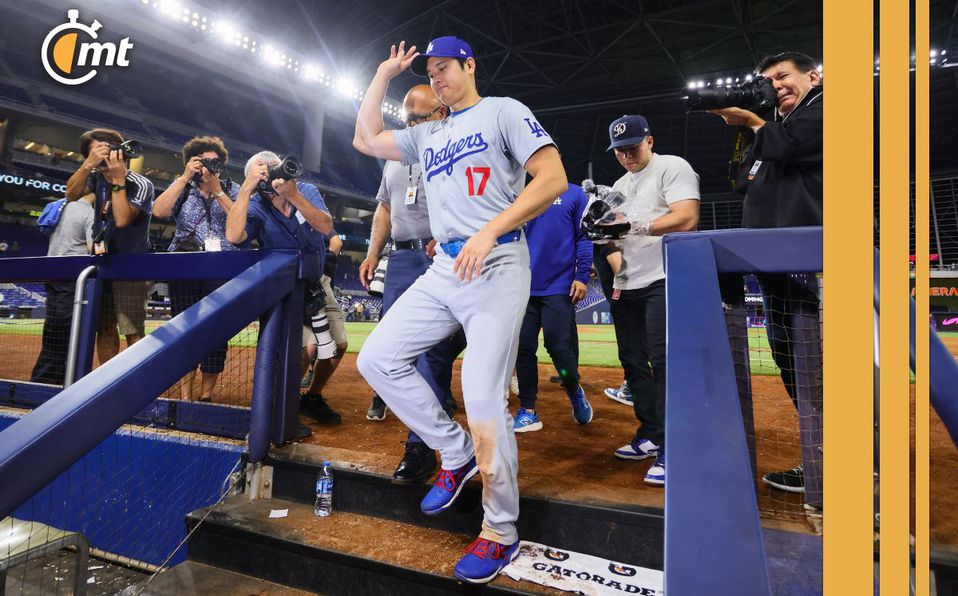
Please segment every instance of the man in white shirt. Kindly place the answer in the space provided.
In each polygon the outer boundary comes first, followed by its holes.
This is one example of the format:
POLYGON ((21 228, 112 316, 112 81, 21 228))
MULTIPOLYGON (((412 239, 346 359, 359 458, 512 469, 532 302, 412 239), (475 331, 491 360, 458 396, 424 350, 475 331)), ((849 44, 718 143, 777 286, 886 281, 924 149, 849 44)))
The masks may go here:
POLYGON ((610 124, 610 146, 626 173, 613 185, 613 189, 622 193, 632 216, 632 231, 622 239, 615 241, 608 254, 608 260, 615 274, 611 307, 620 358, 633 398, 634 411, 641 424, 631 443, 616 450, 615 455, 621 459, 636 460, 656 457, 646 476, 645 483, 655 486, 665 486, 665 385, 666 321, 665 278, 661 235, 671 232, 696 230, 698 224, 699 204, 698 176, 687 162, 678 156, 653 154, 653 141, 646 118, 638 115, 625 115, 610 124))

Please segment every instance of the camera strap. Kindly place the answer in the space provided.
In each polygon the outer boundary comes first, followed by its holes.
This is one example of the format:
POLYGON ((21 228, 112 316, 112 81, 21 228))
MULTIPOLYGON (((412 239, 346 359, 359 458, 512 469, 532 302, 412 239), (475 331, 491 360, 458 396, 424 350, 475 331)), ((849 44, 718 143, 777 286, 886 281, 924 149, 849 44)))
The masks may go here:
POLYGON ((749 145, 748 138, 748 133, 751 129, 745 126, 736 126, 736 135, 732 153, 729 164, 727 176, 733 190, 737 189, 739 173, 746 156, 747 149, 749 145))

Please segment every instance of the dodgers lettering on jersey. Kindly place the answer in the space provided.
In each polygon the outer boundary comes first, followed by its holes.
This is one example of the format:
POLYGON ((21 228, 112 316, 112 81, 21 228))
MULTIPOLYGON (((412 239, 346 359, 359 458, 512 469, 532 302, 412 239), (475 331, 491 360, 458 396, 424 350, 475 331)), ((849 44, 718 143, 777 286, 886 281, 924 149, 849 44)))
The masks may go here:
POLYGON ((472 107, 449 116, 444 119, 393 132, 395 142, 403 154, 405 163, 421 163, 423 171, 423 181, 428 199, 430 226, 433 237, 440 241, 470 237, 512 204, 525 185, 525 163, 539 148, 555 143, 526 106, 511 98, 485 97, 472 107))
POLYGON ((441 149, 437 151, 428 146, 423 153, 422 162, 427 173, 427 181, 442 173, 449 175, 453 174, 453 167, 456 162, 471 155, 482 152, 488 149, 488 145, 482 138, 482 132, 470 135, 455 142, 451 140, 441 149))

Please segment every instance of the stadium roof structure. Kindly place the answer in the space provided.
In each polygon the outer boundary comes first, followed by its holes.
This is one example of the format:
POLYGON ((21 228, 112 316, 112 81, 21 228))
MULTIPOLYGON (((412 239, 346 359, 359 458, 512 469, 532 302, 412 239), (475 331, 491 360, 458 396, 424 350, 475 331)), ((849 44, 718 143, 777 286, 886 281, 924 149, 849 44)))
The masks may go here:
MULTIPOLYGON (((685 112, 683 98, 691 85, 727 86, 745 78, 764 55, 790 49, 822 59, 822 4, 808 1, 710 0, 629 2, 618 0, 543 0, 470 2, 465 0, 374 2, 367 0, 303 0, 208 2, 157 0, 78 0, 75 4, 87 20, 94 16, 134 38, 136 68, 114 73, 79 88, 89 96, 141 104, 145 112, 189 112, 192 125, 261 145, 296 146, 311 134, 308 125, 323 113, 326 132, 322 134, 324 169, 338 170, 354 181, 359 195, 373 192, 376 164, 356 155, 349 144, 352 120, 364 87, 391 44, 403 39, 422 46, 435 36, 453 34, 468 40, 476 51, 481 94, 513 96, 530 106, 558 143, 573 182, 588 176, 611 183, 621 172, 613 157, 605 153, 608 122, 625 113, 641 113, 649 119, 658 152, 683 155, 699 173, 706 198, 730 198, 726 170, 735 131, 713 115, 685 112)), ((949 69, 958 1, 936 1, 931 3, 931 44, 935 52, 932 73, 933 104, 933 172, 947 166, 934 147, 951 141, 958 126, 958 70, 949 69)), ((35 56, 44 30, 64 20, 65 7, 55 0, 11 5, 24 19, 0 24, 8 73, 0 73, 0 84, 10 76, 43 79, 35 56)), ((399 101, 405 88, 422 81, 408 72, 392 83, 386 114, 391 125, 400 125, 399 101)))

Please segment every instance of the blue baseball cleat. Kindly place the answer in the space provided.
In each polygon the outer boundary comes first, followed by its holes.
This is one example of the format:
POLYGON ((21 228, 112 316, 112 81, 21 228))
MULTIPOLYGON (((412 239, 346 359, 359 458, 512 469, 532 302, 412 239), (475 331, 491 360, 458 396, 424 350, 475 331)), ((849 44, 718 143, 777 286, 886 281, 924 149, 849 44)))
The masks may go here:
POLYGON ((466 465, 454 470, 441 469, 434 485, 421 502, 421 511, 428 515, 438 514, 452 505, 467 482, 479 471, 475 457, 472 457, 466 465))
POLYGON ((572 404, 574 418, 577 423, 584 424, 591 422, 593 415, 593 411, 591 406, 585 395, 584 390, 580 385, 575 394, 568 396, 572 404))
POLYGON ((479 584, 489 582, 516 557, 519 551, 519 540, 511 545, 504 545, 479 537, 466 549, 466 553, 455 566, 454 574, 457 579, 471 583, 479 584))
POLYGON ((660 450, 653 464, 647 472, 644 479, 645 483, 654 486, 664 486, 666 473, 665 452, 660 450))
POLYGON ((538 416, 534 411, 527 410, 524 408, 520 408, 514 418, 514 432, 519 433, 536 431, 542 429, 543 425, 540 418, 538 416))

